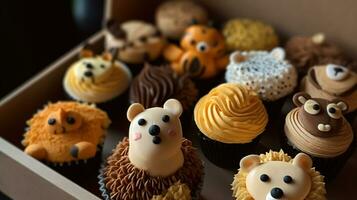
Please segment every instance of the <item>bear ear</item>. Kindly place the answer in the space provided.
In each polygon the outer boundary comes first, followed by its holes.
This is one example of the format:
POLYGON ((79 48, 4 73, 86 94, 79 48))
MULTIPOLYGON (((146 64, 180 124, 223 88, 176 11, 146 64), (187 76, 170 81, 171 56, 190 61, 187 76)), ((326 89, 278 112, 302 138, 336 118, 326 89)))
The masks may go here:
POLYGON ((144 106, 138 103, 135 103, 133 104, 128 108, 127 113, 127 118, 130 122, 139 114, 145 110, 145 108, 143 107, 144 106))
POLYGON ((241 159, 240 164, 240 169, 244 171, 248 172, 260 164, 260 157, 257 155, 248 155, 241 159))
POLYGON ((80 51, 80 58, 84 58, 93 57, 94 53, 92 52, 94 51, 84 48, 80 51))
POLYGON ((277 47, 273 49, 270 53, 276 60, 281 61, 285 59, 285 51, 284 49, 280 47, 277 47))
POLYGON ((293 160, 293 165, 297 166, 301 168, 306 171, 310 170, 312 167, 312 159, 307 154, 303 153, 298 153, 300 154, 297 154, 293 160))
POLYGON ((348 112, 349 107, 347 103, 339 99, 336 99, 331 102, 333 102, 339 107, 343 114, 346 114, 347 110, 348 112))
POLYGON ((181 104, 178 100, 174 99, 171 99, 167 100, 164 104, 163 108, 166 110, 167 110, 179 118, 183 111, 183 109, 181 104))
POLYGON ((102 54, 102 58, 105 60, 110 62, 111 60, 112 62, 113 57, 111 53, 109 52, 105 52, 102 54))
POLYGON ((231 53, 229 58, 231 63, 239 63, 243 62, 247 59, 246 56, 242 55, 243 54, 239 51, 234 51, 236 52, 231 53))
POLYGON ((304 104, 307 100, 311 98, 312 97, 308 94, 304 92, 298 92, 300 93, 296 93, 293 97, 293 102, 295 105, 295 106, 299 107, 303 105, 304 105, 304 104))

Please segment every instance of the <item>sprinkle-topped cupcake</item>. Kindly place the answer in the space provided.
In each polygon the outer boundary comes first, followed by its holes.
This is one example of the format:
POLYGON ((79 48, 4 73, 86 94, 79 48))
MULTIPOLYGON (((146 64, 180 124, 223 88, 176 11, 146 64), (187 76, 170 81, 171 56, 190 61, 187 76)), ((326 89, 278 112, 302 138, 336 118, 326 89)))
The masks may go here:
POLYGON ((180 101, 184 109, 184 110, 188 110, 193 104, 197 100, 198 91, 193 81, 189 77, 188 75, 179 75, 174 72, 169 66, 153 66, 149 64, 145 64, 145 66, 137 77, 135 77, 132 84, 130 88, 130 103, 140 103, 146 108, 162 106, 167 99, 174 98, 180 101))
POLYGON ((130 106, 127 113, 127 117, 131 123, 129 129, 129 138, 124 138, 113 151, 113 154, 108 158, 100 181, 104 195, 109 195, 111 200, 127 200, 131 199, 144 200, 150 199, 157 195, 161 195, 168 191, 176 190, 175 188, 183 188, 176 185, 178 181, 187 186, 191 192, 191 196, 195 196, 199 193, 203 178, 203 166, 190 141, 182 137, 182 130, 179 118, 182 112, 182 107, 179 101, 171 99, 165 102, 163 107, 157 107, 145 109, 141 104, 135 103, 130 106))
POLYGON ((95 56, 92 51, 84 49, 81 53, 81 58, 70 66, 65 75, 63 82, 64 89, 69 96, 74 99, 80 101, 92 103, 103 103, 113 99, 123 93, 128 87, 131 80, 131 73, 127 67, 122 63, 113 59, 110 53, 95 56))
POLYGON ((199 100, 194 109, 194 119, 197 126, 200 131, 200 140, 202 149, 207 158, 216 164, 225 167, 233 167, 237 165, 240 158, 250 151, 254 151, 255 144, 258 142, 258 136, 264 132, 268 121, 268 115, 262 102, 255 92, 242 85, 233 83, 228 83, 220 85, 213 89, 206 95, 199 100))
POLYGON ((37 113, 27 122, 28 126, 27 132, 24 134, 24 138, 22 144, 26 147, 24 151, 35 158, 40 160, 44 160, 58 164, 68 163, 75 161, 88 159, 94 157, 97 151, 97 145, 101 145, 106 134, 106 128, 110 125, 110 120, 105 112, 98 109, 93 105, 82 104, 74 102, 58 102, 53 104, 51 103, 37 113))
POLYGON ((256 155, 249 155, 243 158, 240 162, 240 168, 238 172, 234 177, 234 180, 232 184, 233 196, 236 200, 245 200, 249 199, 262 200, 289 199, 306 200, 326 200, 326 192, 324 178, 320 173, 313 168, 311 158, 307 155, 303 153, 296 155, 293 159, 281 150, 280 152, 270 151, 264 154, 256 155))
POLYGON ((297 84, 297 74, 295 69, 289 62, 285 60, 285 51, 281 48, 274 48, 271 52, 263 51, 259 51, 241 52, 237 51, 231 54, 230 59, 230 63, 227 68, 225 78, 228 83, 238 83, 246 86, 257 93, 263 101, 275 101, 291 93, 297 84))

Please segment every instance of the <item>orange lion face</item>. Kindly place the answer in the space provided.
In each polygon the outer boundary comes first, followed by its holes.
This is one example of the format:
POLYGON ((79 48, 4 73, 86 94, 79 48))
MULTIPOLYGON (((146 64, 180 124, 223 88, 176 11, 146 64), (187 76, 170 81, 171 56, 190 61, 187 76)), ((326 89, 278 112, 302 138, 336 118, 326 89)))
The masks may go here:
POLYGON ((184 50, 189 51, 194 51, 199 53, 203 55, 208 55, 216 57, 221 56, 224 54, 225 47, 224 40, 223 36, 215 29, 213 28, 201 25, 193 25, 188 28, 187 28, 183 37, 181 40, 181 46, 184 50))

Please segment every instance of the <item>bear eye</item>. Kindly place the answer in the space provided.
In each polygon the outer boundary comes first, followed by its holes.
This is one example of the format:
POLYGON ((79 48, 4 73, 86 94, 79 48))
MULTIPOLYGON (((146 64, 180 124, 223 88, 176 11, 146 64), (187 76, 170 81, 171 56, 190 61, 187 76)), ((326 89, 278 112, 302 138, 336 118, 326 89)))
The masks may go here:
POLYGON ((291 176, 287 175, 288 176, 284 176, 283 181, 288 184, 289 184, 293 182, 293 180, 291 176))
POLYGON ((100 65, 101 68, 105 68, 106 66, 103 64, 100 65))
POLYGON ((327 107, 327 112, 330 117, 334 119, 338 119, 342 117, 342 113, 341 111, 336 104, 328 104, 327 107))
POLYGON ((52 118, 48 119, 48 124, 50 125, 54 125, 56 123, 56 119, 52 118))
POLYGON ((70 116, 69 115, 66 119, 66 122, 71 125, 75 124, 76 121, 74 117, 70 116))
POLYGON ((169 122, 170 118, 168 115, 164 115, 162 118, 162 121, 166 123, 169 122))
POLYGON ((268 182, 270 178, 269 177, 267 174, 263 174, 260 176, 260 180, 263 182, 268 182))
POLYGON ((138 125, 143 126, 146 124, 146 120, 144 119, 139 119, 138 121, 138 125))
POLYGON ((195 44, 196 46, 196 42, 193 38, 190 42, 190 44, 194 46, 195 44))
POLYGON ((321 109, 319 104, 315 101, 311 99, 310 99, 306 101, 304 105, 304 110, 308 113, 312 115, 317 115, 320 111, 321 109))

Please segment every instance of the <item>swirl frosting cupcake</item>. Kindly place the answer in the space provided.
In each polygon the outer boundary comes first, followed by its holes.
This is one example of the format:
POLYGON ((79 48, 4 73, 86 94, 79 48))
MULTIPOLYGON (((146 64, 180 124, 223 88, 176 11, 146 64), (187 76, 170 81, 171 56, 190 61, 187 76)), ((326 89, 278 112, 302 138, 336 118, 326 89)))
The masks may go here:
POLYGON ((66 92, 70 97, 76 100, 92 103, 104 103, 122 94, 128 87, 131 80, 131 73, 127 67, 122 63, 118 61, 114 61, 110 55, 106 53, 100 56, 93 56, 92 52, 71 65, 66 73, 63 81, 63 85, 66 92))
POLYGON ((193 104, 197 100, 198 91, 193 81, 188 76, 184 75, 178 75, 168 66, 152 66, 146 63, 145 66, 142 70, 139 75, 135 77, 131 85, 130 90, 130 103, 140 103, 146 108, 162 106, 167 99, 174 98, 180 101, 184 109, 184 110, 188 110, 193 104))
POLYGON ((330 101, 318 98, 311 98, 307 93, 298 93, 294 95, 293 102, 298 107, 289 112, 286 117, 285 124, 286 147, 288 151, 292 151, 292 154, 299 152, 303 152, 309 154, 313 159, 317 169, 329 178, 334 177, 341 168, 349 156, 351 144, 353 140, 353 134, 351 126, 343 116, 342 113, 345 113, 349 109, 345 102, 338 100, 330 101))
POLYGON ((241 156, 248 151, 253 151, 255 145, 258 141, 258 136, 264 132, 268 121, 268 116, 264 105, 255 92, 242 85, 233 83, 226 83, 220 85, 213 89, 206 95, 199 100, 194 109, 194 119, 197 126, 201 133, 199 135, 202 149, 207 158, 216 164, 225 167, 235 167, 241 156))

